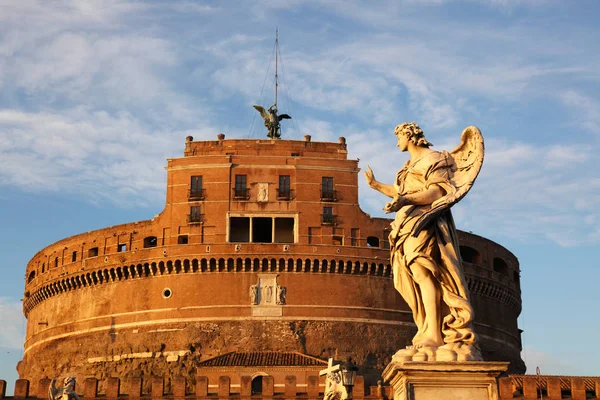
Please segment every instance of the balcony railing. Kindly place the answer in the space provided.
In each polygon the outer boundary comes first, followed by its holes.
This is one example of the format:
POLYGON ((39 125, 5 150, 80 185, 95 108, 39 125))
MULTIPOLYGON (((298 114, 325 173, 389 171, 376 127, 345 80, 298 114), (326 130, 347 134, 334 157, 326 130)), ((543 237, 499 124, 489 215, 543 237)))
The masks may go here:
POLYGON ((337 225, 337 215, 322 214, 321 216, 322 218, 322 224, 325 225, 337 225))
POLYGON ((205 198, 205 189, 190 189, 189 192, 189 197, 188 195, 189 200, 204 200, 205 198))
POLYGON ((321 194, 321 201, 333 202, 337 201, 337 191, 333 190, 330 190, 324 191, 322 189, 321 194))
POLYGON ((277 188, 277 200, 291 200, 296 197, 294 191, 288 188, 277 188))
POLYGON ((250 197, 249 193, 250 189, 248 188, 238 189, 240 188, 233 188, 233 199, 236 200, 249 200, 250 197))
POLYGON ((188 224, 202 224, 204 221, 203 214, 188 214, 187 219, 188 224))

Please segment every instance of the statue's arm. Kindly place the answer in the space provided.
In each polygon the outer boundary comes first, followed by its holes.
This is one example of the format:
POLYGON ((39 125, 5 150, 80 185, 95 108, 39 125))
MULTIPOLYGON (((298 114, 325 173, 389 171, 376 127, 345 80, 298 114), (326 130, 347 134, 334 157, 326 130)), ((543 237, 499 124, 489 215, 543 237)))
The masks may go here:
POLYGON ((379 182, 375 179, 374 174, 370 167, 371 166, 367 166, 367 170, 364 172, 367 182, 372 189, 376 190, 385 195, 393 199, 397 194, 395 187, 393 185, 389 185, 379 182))
POLYGON ((403 196, 398 196, 394 197, 393 201, 387 203, 383 210, 387 213, 395 212, 406 205, 429 205, 431 204, 443 196, 445 192, 438 185, 433 185, 427 189, 423 190, 403 196))

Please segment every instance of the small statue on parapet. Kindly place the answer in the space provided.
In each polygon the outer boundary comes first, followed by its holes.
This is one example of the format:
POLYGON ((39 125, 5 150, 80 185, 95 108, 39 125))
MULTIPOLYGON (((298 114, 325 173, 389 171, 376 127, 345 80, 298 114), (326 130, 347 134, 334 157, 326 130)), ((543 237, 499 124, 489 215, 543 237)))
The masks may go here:
POLYGON ((328 363, 328 367, 325 369, 320 371, 319 375, 321 376, 325 375, 326 377, 324 393, 324 397, 323 400, 344 400, 348 398, 348 393, 345 387, 341 384, 340 369, 340 365, 338 364, 334 366, 333 363, 333 358, 329 358, 328 363))
POLYGON ((292 119, 288 114, 284 114, 278 115, 277 104, 273 104, 267 111, 261 106, 255 105, 253 106, 261 115, 264 121, 264 124, 268 131, 267 136, 272 139, 280 139, 281 135, 280 122, 283 119, 292 119))
POLYGON ((57 389, 55 386, 56 379, 55 378, 51 381, 48 394, 49 400, 80 400, 79 396, 78 396, 75 391, 76 377, 70 376, 64 379, 63 389, 57 389))

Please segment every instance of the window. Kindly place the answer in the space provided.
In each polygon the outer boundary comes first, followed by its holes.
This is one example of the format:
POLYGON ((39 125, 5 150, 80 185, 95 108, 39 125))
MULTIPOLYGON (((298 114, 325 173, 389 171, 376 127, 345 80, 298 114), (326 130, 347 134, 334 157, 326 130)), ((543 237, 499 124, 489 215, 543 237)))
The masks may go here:
POLYGON ((294 243, 295 239, 295 218, 291 217, 252 216, 252 217, 230 216, 229 223, 228 242, 233 243, 294 243))
POLYGON ((321 200, 324 201, 335 201, 335 194, 334 190, 333 177, 322 177, 321 200))
POLYGON ((252 242, 257 243, 273 243, 272 233, 273 229, 272 230, 273 219, 270 217, 254 217, 252 220, 252 242))
POLYGON ((123 252, 127 251, 127 245, 125 244, 118 244, 117 251, 118 252, 123 252))
POLYGON ((188 235, 179 235, 178 238, 178 244, 188 244, 188 235))
POLYGON ((239 199, 248 199, 248 192, 247 188, 246 175, 237 175, 236 174, 235 179, 234 198, 239 199))
POLYGON ((42 264, 42 268, 41 272, 44 273, 45 271, 45 263, 42 264))
POLYGON ((351 231, 351 245, 354 246, 358 246, 359 230, 358 228, 352 228, 351 231))
POLYGON ((333 236, 332 237, 332 243, 333 245, 342 246, 343 244, 343 236, 335 235, 333 236))
POLYGON ((156 247, 157 245, 157 237, 155 236, 151 236, 144 238, 144 248, 149 248, 156 247))
POLYGON ((506 276, 509 276, 507 263, 501 258, 496 257, 494 258, 493 259, 493 267, 494 271, 502 274, 506 276))
POLYGON ((88 257, 97 257, 98 255, 98 247, 93 247, 95 248, 90 248, 88 251, 88 257))
POLYGON ((72 262, 76 262, 77 258, 77 251, 73 251, 72 254, 72 262))
POLYGON ((191 199, 203 199, 204 197, 203 189, 202 184, 202 176, 191 176, 190 190, 189 197, 191 199))
POLYGON ((462 261, 479 265, 483 264, 482 263, 482 258, 480 254, 476 249, 466 246, 459 246, 460 254, 462 261))
POLYGON ((246 217, 230 217, 229 238, 229 242, 241 242, 245 243, 250 241, 250 218, 246 217))
POLYGON ((57 268, 59 264, 59 260, 57 256, 54 261, 54 267, 57 268))
POLYGON ((29 283, 30 282, 35 278, 35 273, 36 275, 35 271, 31 271, 31 273, 29 274, 27 282, 29 283))
POLYGON ((336 216, 333 215, 333 208, 331 207, 323 207, 322 222, 324 224, 335 224, 336 222, 336 216))
POLYGON ((286 218, 276 217, 275 220, 275 243, 294 243, 294 228, 295 222, 294 218, 286 218))
POLYGON ((290 176, 288 175, 280 175, 279 178, 278 199, 284 199, 289 200, 291 196, 290 195, 290 176))
POLYGON ((367 246, 372 247, 379 247, 379 238, 374 236, 370 236, 368 237, 367 238, 367 246))
POLYGON ((188 217, 188 222, 191 223, 200 223, 202 222, 201 217, 201 207, 199 206, 191 206, 190 209, 190 213, 188 217))

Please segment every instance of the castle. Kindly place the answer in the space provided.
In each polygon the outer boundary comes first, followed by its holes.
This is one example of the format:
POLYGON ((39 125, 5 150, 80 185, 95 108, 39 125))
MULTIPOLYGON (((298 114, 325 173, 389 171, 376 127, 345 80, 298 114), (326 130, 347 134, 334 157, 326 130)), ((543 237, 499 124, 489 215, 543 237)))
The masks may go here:
MULTIPOLYGON (((386 389, 376 384, 395 349, 409 344, 415 330, 410 311, 392 284, 388 245, 389 219, 371 217, 360 209, 358 195, 358 160, 348 159, 346 140, 341 136, 338 143, 284 140, 228 139, 221 133, 216 140, 196 142, 187 137, 183 158, 168 159, 166 208, 151 220, 118 225, 66 238, 39 251, 28 264, 23 309, 28 321, 24 356, 18 367, 20 377, 15 394, 29 391, 29 382, 46 382, 47 377, 75 375, 92 398, 102 391, 107 396, 174 393, 224 397, 263 394, 292 396, 291 392, 317 398, 323 391, 318 371, 326 366, 324 359, 352 357, 360 368, 355 397, 385 398, 386 389)), ((518 261, 514 255, 500 245, 475 234, 459 231, 460 250, 475 315, 475 326, 485 361, 510 361, 510 373, 524 373, 525 367, 520 357, 521 342, 517 319, 521 311, 518 261)), ((527 391, 528 379, 503 378, 506 385, 527 391)))

